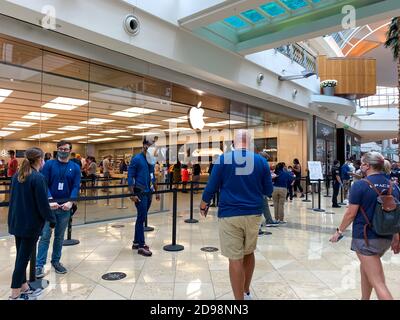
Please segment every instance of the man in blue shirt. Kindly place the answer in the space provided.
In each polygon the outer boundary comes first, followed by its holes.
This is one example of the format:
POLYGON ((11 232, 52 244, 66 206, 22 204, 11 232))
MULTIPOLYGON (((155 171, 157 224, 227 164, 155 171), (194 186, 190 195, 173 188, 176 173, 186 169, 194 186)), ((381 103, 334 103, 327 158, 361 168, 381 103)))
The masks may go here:
MULTIPOLYGON (((143 141, 143 151, 139 154, 132 158, 128 170, 128 183, 129 189, 132 194, 131 199, 135 204, 137 211, 137 215, 135 227, 134 239, 132 247, 133 250, 138 250, 138 254, 145 256, 150 256, 153 254, 145 243, 144 229, 144 225, 152 200, 152 192, 157 191, 157 187, 154 172, 154 167, 152 163, 155 163, 153 156, 148 152, 148 148, 154 144, 154 138, 149 138, 145 137, 143 141)), ((159 193, 156 196, 156 200, 160 199, 159 193)))
POLYGON ((350 181, 351 177, 349 173, 353 172, 352 171, 350 167, 350 164, 353 162, 349 159, 347 159, 345 163, 343 165, 341 169, 341 178, 343 186, 343 198, 346 199, 347 199, 348 192, 350 184, 350 181))
POLYGON ((251 136, 247 130, 236 130, 234 142, 235 151, 225 153, 218 158, 214 165, 200 205, 201 215, 206 216, 209 204, 214 194, 219 190, 220 196, 218 215, 219 221, 219 233, 221 249, 221 253, 229 259, 229 269, 231 284, 236 300, 251 299, 249 288, 255 264, 254 252, 257 244, 258 230, 261 220, 261 216, 263 209, 264 195, 271 197, 273 189, 269 165, 263 157, 247 150, 250 144, 251 136))
MULTIPOLYGON (((63 140, 57 143, 57 159, 47 161, 42 169, 42 173, 45 177, 48 185, 48 195, 51 209, 55 211, 56 223, 53 247, 51 263, 57 273, 64 274, 68 271, 60 262, 65 231, 68 225, 71 214, 71 210, 73 203, 72 199, 78 198, 80 186, 81 173, 79 166, 75 163, 68 160, 72 149, 72 143, 63 140)), ((38 247, 38 251, 36 265, 36 277, 40 278, 44 277, 44 267, 46 263, 48 250, 52 231, 48 222, 44 226, 38 247)))

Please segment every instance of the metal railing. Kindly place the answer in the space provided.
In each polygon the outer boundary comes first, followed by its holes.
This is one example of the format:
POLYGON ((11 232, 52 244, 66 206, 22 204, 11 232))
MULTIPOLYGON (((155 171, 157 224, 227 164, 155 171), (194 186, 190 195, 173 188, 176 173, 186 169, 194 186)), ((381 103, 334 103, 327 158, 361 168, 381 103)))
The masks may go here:
POLYGON ((317 64, 316 57, 299 44, 297 43, 293 43, 295 44, 290 44, 276 48, 277 51, 283 54, 289 58, 303 67, 308 71, 315 72, 317 71, 317 64))

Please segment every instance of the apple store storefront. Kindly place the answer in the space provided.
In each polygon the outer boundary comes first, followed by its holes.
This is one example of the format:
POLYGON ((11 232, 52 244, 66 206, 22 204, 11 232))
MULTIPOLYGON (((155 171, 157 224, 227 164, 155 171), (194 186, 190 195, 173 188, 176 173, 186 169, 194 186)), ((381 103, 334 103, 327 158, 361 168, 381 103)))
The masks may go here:
MULTIPOLYGON (((130 158, 141 151, 143 135, 158 136, 157 145, 160 151, 158 181, 167 181, 167 167, 179 161, 191 168, 194 163, 201 163, 201 181, 207 181, 209 165, 216 156, 231 148, 234 130, 244 128, 252 130, 254 139, 253 144, 255 151, 267 149, 271 156, 271 163, 281 162, 292 163, 293 158, 297 158, 304 164, 307 160, 307 121, 259 109, 247 104, 178 84, 145 76, 84 58, 0 35, 0 191, 8 190, 6 171, 9 158, 8 150, 15 150, 18 162, 22 161, 26 148, 37 146, 54 156, 58 140, 67 140, 73 143, 73 150, 82 160, 91 155, 96 160, 98 177, 102 176, 99 164, 104 157, 111 155, 112 179, 104 189, 91 190, 91 195, 111 195, 126 192, 126 172, 121 164, 122 160, 129 164, 130 158)), ((130 217, 137 214, 127 199, 113 198, 81 201, 74 219, 74 224, 130 217)), ((150 213, 171 210, 171 200, 168 193, 161 202, 153 202, 150 213)), ((7 234, 7 206, 0 206, 0 236, 7 234)), ((7 193, 1 192, 0 203, 6 203, 9 199, 7 193)), ((188 194, 178 194, 178 202, 185 202, 188 194)), ((100 187, 104 183, 100 178, 97 183, 100 187)), ((88 190, 82 190, 81 195, 87 195, 88 190)), ((195 201, 202 195, 197 194, 195 201)))

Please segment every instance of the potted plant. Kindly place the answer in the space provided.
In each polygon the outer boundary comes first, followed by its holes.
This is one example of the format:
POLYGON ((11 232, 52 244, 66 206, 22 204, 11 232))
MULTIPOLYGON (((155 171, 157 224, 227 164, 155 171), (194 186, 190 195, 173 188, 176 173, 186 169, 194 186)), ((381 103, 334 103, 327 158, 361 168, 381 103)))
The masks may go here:
POLYGON ((325 80, 320 83, 320 88, 321 86, 324 95, 326 95, 333 96, 335 91, 335 89, 334 89, 337 84, 337 80, 325 80))

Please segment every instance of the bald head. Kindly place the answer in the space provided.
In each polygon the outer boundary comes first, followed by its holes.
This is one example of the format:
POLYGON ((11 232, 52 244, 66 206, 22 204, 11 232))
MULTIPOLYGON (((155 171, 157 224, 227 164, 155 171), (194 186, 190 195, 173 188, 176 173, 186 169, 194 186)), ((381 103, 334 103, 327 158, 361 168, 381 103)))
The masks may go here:
POLYGON ((234 143, 235 149, 248 149, 252 137, 249 131, 245 129, 238 129, 240 130, 235 130, 234 143))

